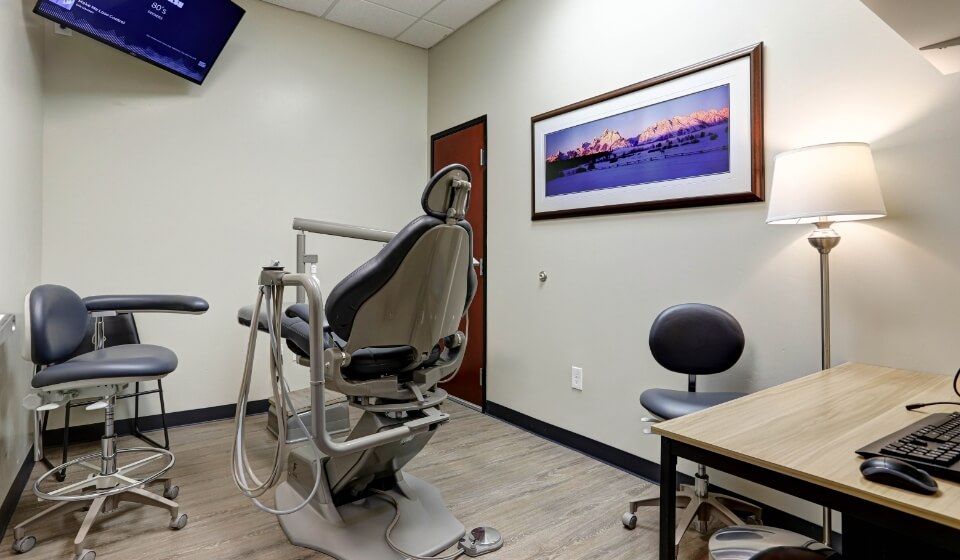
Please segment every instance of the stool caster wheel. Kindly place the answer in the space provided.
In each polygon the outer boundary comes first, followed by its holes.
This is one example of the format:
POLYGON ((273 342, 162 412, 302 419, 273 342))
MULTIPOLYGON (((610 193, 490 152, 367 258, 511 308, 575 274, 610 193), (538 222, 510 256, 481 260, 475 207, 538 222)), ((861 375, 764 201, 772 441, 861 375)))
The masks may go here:
POLYGON ((170 528, 176 530, 181 530, 187 525, 188 521, 188 516, 185 514, 179 514, 176 518, 172 519, 170 523, 170 528))
POLYGON ((33 549, 36 543, 36 538, 32 536, 26 536, 16 540, 13 545, 13 550, 18 553, 24 553, 28 552, 33 549))
POLYGON ((635 529, 638 521, 636 514, 627 512, 623 515, 621 520, 623 525, 626 529, 631 530, 635 529))
POLYGON ((55 477, 58 482, 63 482, 66 478, 66 470, 61 470, 56 473, 55 477))
POLYGON ((83 549, 79 554, 74 557, 74 560, 95 560, 96 556, 95 551, 87 549, 83 549))
POLYGON ((164 489, 163 493, 163 497, 170 500, 174 500, 178 497, 179 493, 179 486, 173 486, 164 489))

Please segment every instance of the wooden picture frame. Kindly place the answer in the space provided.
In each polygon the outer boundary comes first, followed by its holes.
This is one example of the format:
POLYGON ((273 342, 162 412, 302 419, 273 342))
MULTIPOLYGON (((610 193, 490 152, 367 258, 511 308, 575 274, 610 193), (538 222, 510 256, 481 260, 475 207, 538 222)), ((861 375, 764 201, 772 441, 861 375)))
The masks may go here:
POLYGON ((762 42, 758 44, 539 115, 531 118, 532 152, 532 220, 614 213, 764 201, 762 70, 762 42))

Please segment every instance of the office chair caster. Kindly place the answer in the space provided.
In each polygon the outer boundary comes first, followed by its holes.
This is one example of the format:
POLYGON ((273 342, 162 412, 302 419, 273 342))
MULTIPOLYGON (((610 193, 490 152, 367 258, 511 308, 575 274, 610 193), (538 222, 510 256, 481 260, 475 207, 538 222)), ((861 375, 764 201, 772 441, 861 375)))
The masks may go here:
POLYGON ((165 485, 163 493, 163 497, 170 500, 174 500, 178 497, 179 493, 179 487, 172 485, 168 480, 165 485))
POLYGON ((622 515, 622 523, 625 528, 629 530, 635 529, 637 524, 638 519, 635 513, 628 512, 622 515))
POLYGON ((96 556, 95 551, 87 549, 83 549, 76 556, 75 554, 74 560, 95 560, 96 556))
POLYGON ((180 514, 176 517, 171 519, 170 528, 176 530, 181 530, 186 526, 188 522, 188 518, 187 514, 180 514))
POLYGON ((36 543, 36 538, 32 536, 26 536, 15 540, 13 547, 14 552, 19 553, 24 553, 28 552, 33 549, 36 543))

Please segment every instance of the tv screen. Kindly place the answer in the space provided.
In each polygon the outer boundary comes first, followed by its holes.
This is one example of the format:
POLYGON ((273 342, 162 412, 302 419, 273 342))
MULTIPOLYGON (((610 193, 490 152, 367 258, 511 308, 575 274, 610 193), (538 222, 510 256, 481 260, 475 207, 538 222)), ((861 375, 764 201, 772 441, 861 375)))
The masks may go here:
POLYGON ((246 11, 229 0, 39 0, 34 9, 35 13, 153 64, 201 85, 246 11))

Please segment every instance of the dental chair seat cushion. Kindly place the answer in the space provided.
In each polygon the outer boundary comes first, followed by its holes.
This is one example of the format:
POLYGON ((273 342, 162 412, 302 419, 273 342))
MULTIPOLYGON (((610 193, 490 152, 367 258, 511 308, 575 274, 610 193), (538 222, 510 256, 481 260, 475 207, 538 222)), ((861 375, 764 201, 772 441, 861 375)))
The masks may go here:
MULTIPOLYGON (((394 347, 370 348, 360 349, 352 354, 350 365, 342 370, 343 377, 352 380, 368 380, 404 371, 416 360, 416 350, 409 346, 396 346, 394 347)), ((309 359, 309 323, 301 319, 298 310, 305 311, 306 304, 297 304, 287 309, 286 316, 281 318, 281 336, 286 339, 288 348, 297 355, 309 359)), ((325 328, 324 337, 324 347, 328 348, 335 344, 341 347, 346 346, 346 342, 325 328)), ((253 313, 253 306, 247 306, 238 310, 238 323, 249 327, 253 313)), ((440 348, 438 344, 424 365, 430 365, 440 358, 440 348)), ((257 330, 267 332, 266 314, 262 309, 257 330)))
POLYGON ((643 392, 640 397, 641 404, 647 410, 656 416, 663 419, 670 419, 679 417, 731 401, 746 395, 746 393, 732 392, 694 392, 659 389, 650 389, 643 392))
POLYGON ((177 356, 169 349, 154 345, 135 344, 111 347, 83 354, 62 363, 50 366, 42 370, 32 378, 32 387, 41 388, 68 383, 91 380, 90 386, 103 384, 98 380, 144 377, 148 378, 162 376, 175 370, 178 363, 177 356))

